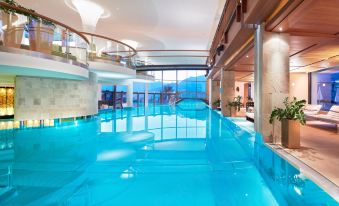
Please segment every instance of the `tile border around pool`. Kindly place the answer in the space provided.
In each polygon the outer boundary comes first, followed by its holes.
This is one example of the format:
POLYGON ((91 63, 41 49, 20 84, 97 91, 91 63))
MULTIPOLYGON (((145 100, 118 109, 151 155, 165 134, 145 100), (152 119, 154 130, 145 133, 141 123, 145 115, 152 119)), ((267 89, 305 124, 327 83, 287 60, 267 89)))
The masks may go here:
POLYGON ((286 151, 280 146, 281 145, 264 143, 269 148, 281 157, 287 161, 295 167, 299 169, 300 173, 301 172, 320 187, 338 202, 339 202, 339 186, 334 183, 309 166, 300 160, 290 154, 286 151))

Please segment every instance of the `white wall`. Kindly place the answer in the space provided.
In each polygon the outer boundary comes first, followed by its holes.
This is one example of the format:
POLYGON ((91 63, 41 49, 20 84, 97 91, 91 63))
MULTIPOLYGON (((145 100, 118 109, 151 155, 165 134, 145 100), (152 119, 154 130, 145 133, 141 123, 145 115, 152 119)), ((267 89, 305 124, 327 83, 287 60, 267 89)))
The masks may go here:
POLYGON ((306 73, 290 73, 290 97, 297 97, 298 100, 305 99, 307 102, 308 100, 309 89, 308 86, 308 74, 306 73))
POLYGON ((235 85, 235 97, 240 96, 242 97, 242 101, 243 101, 248 97, 244 97, 244 86, 245 82, 237 82, 236 80, 235 85), (237 87, 239 87, 239 91, 236 91, 237 87))

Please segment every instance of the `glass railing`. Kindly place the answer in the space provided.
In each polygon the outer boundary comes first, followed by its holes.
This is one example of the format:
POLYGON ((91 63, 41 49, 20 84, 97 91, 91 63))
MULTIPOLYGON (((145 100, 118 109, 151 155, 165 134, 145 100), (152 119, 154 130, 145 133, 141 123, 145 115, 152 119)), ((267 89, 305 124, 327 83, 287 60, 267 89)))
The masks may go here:
POLYGON ((83 67, 87 66, 87 50, 89 43, 85 36, 79 32, 68 26, 30 10, 20 7, 13 6, 3 2, 0 2, 0 45, 3 50, 9 50, 13 52, 19 51, 19 53, 25 53, 45 58, 51 59, 72 60, 72 63, 80 63, 83 67), (24 50, 32 51, 30 52, 24 52, 24 50), (15 49, 21 49, 21 51, 15 49))
POLYGON ((134 68, 134 63, 133 58, 136 54, 137 53, 135 49, 131 46, 123 42, 107 37, 99 35, 88 33, 81 33, 86 36, 90 43, 89 49, 88 52, 89 60, 92 61, 105 61, 113 63, 117 63, 121 64, 130 68, 134 68))

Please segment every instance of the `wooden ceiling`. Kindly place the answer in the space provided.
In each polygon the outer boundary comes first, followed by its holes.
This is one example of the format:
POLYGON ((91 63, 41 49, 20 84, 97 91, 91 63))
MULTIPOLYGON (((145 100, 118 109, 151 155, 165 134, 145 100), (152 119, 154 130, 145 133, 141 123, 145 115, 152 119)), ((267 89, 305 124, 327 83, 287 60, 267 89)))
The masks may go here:
MULTIPOLYGON (((290 72, 311 72, 328 68, 339 66, 339 0, 297 0, 299 4, 293 3, 286 6, 278 15, 281 15, 275 21, 271 21, 266 27, 266 31, 290 33, 290 72)), ((249 72, 254 71, 254 61, 253 44, 230 65, 226 65, 226 70, 234 70, 240 73, 236 75, 237 80, 248 80, 253 79, 253 75, 249 75, 249 72)))

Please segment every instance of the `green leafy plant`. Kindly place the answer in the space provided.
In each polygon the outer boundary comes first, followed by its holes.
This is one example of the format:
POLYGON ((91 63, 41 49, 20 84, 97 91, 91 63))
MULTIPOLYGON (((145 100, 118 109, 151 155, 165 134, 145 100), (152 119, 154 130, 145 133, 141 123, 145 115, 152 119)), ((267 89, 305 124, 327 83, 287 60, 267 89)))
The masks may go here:
POLYGON ((275 118, 276 119, 280 121, 284 119, 293 120, 297 120, 302 124, 304 125, 306 123, 304 113, 302 109, 305 105, 306 104, 306 100, 297 100, 297 98, 295 96, 292 101, 291 100, 290 102, 288 97, 284 100, 284 104, 285 108, 277 108, 277 107, 272 111, 269 122, 272 124, 275 118))
POLYGON ((241 103, 242 97, 243 96, 238 96, 236 97, 235 97, 233 101, 229 101, 226 106, 227 108, 227 106, 231 108, 230 109, 233 107, 239 112, 241 107, 243 106, 242 101, 241 103))
POLYGON ((216 107, 220 107, 221 101, 220 99, 216 100, 212 103, 212 106, 216 107))

